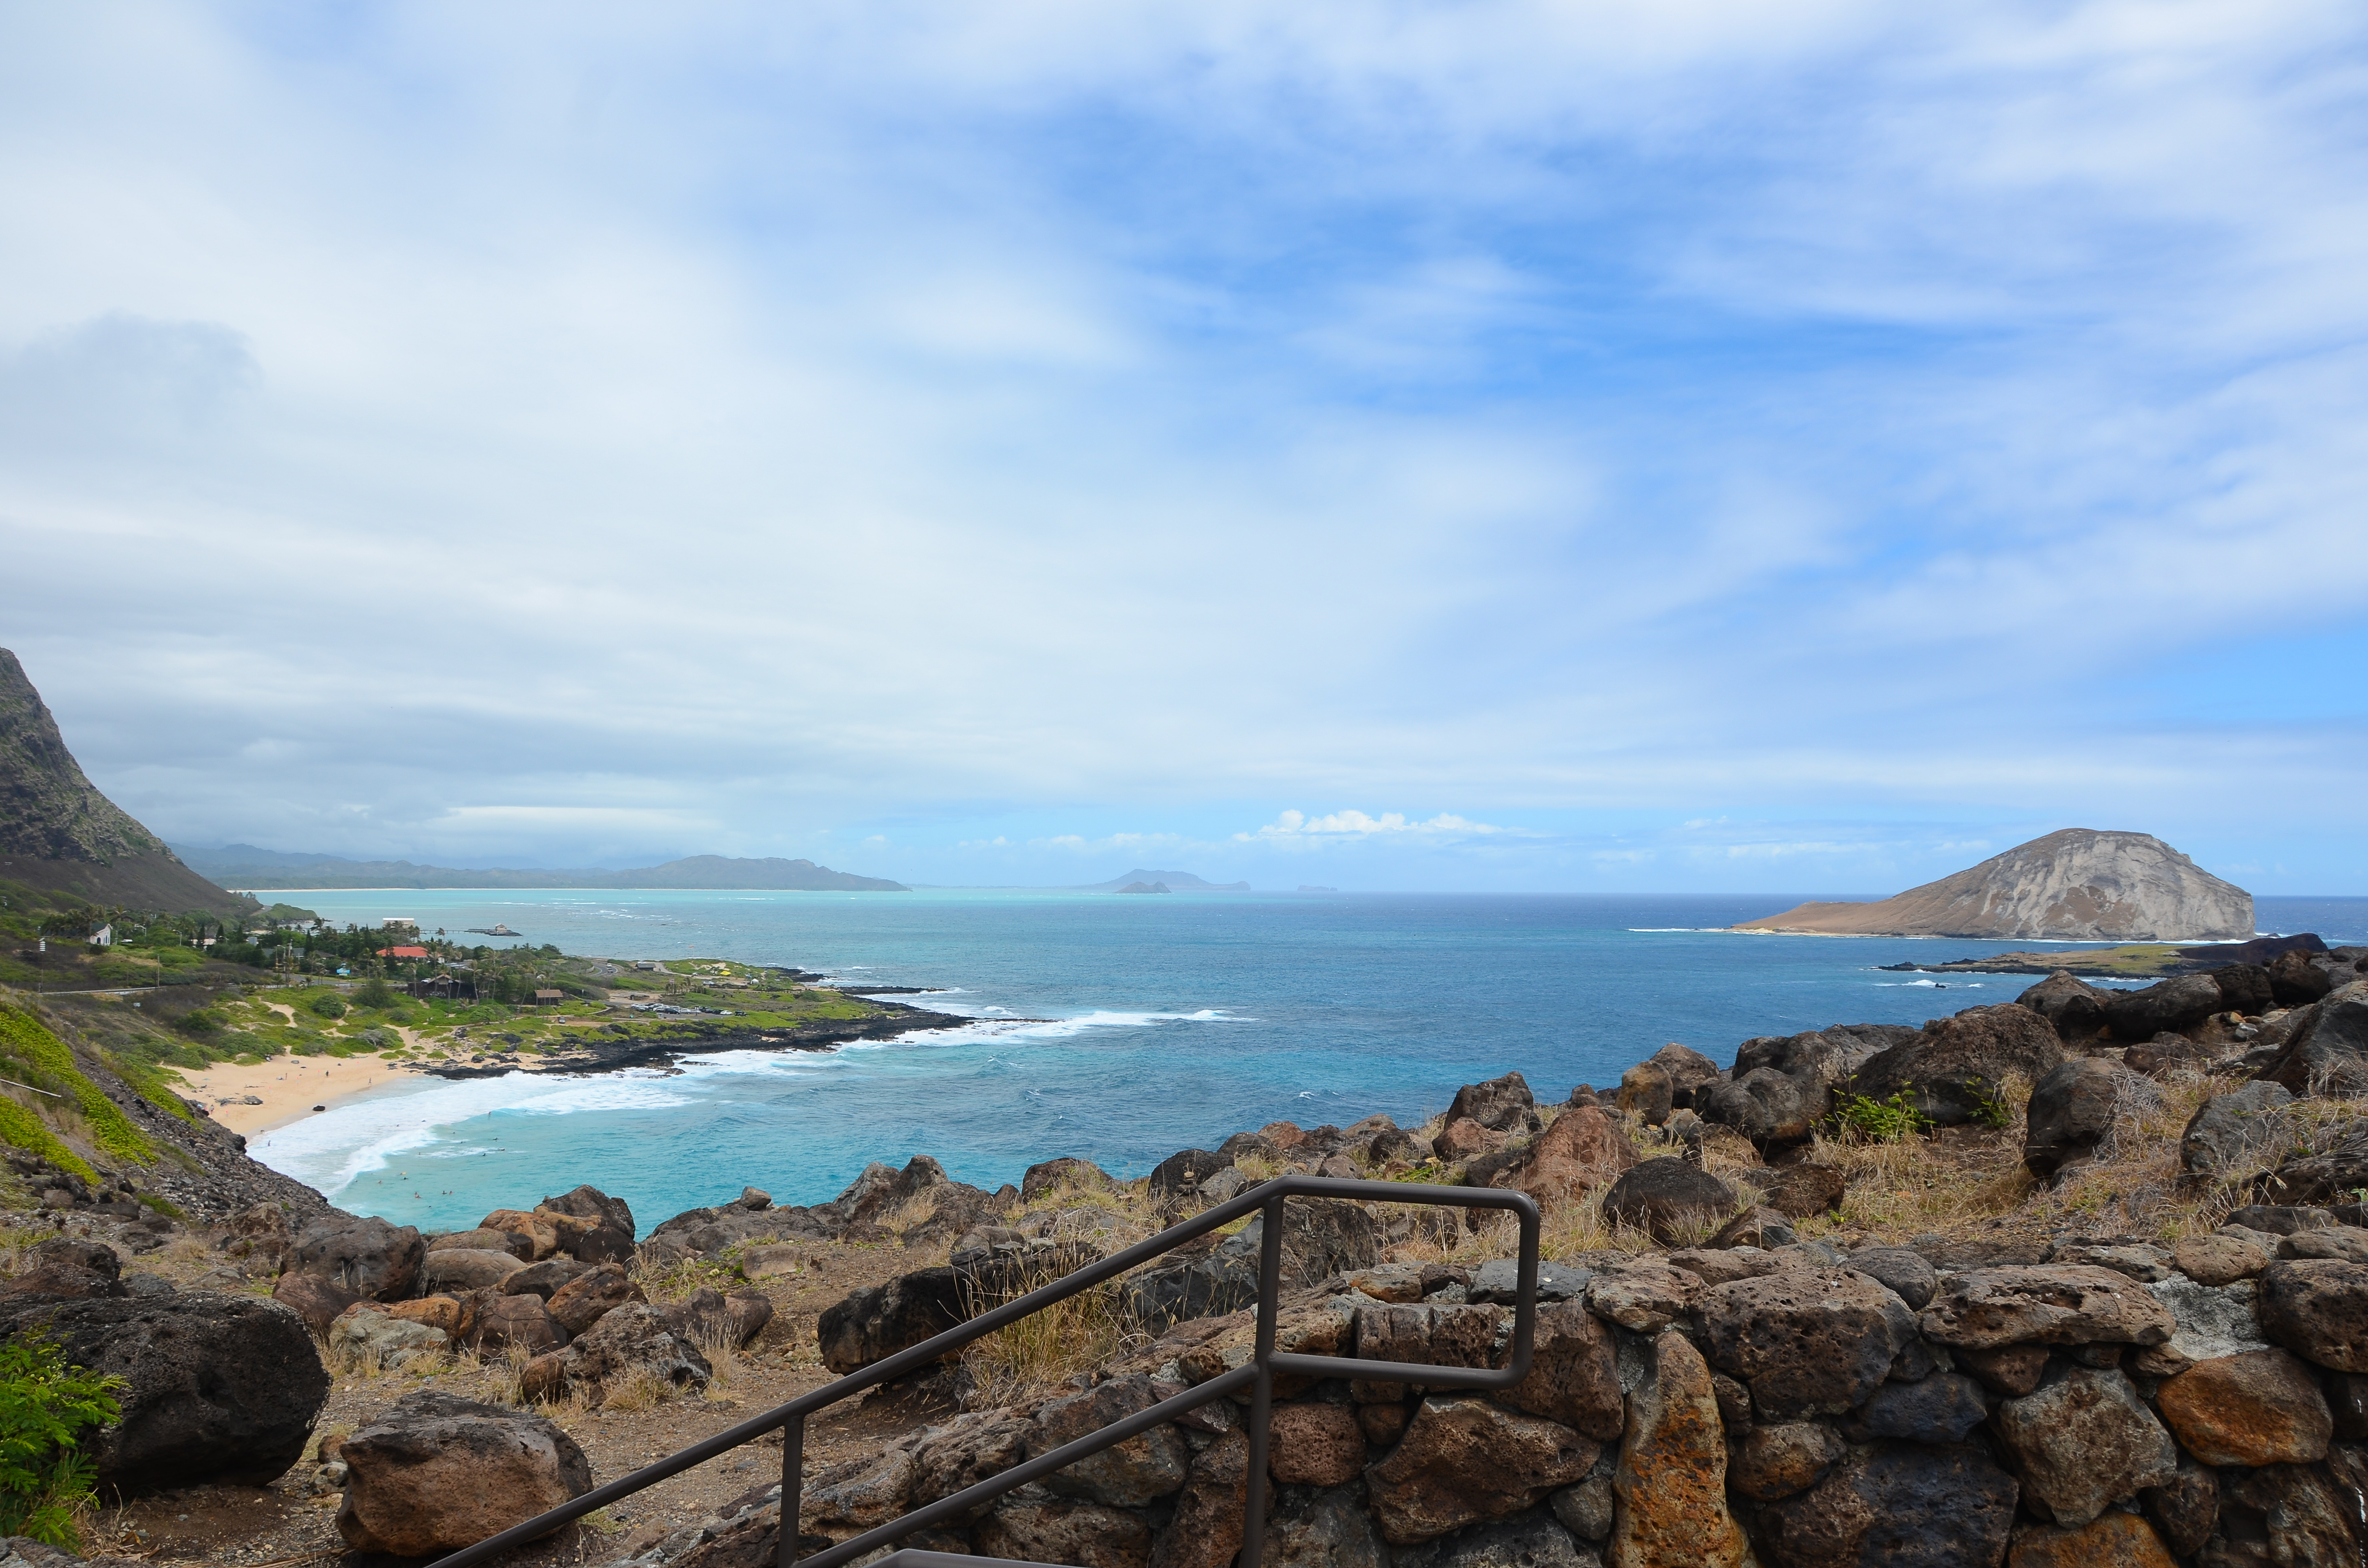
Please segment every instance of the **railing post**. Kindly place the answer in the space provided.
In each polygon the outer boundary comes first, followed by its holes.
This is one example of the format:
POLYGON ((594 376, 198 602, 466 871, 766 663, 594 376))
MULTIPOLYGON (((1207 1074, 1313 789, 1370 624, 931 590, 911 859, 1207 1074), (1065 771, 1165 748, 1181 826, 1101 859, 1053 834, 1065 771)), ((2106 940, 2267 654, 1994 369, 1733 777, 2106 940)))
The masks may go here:
POLYGON ((1248 1449, 1244 1527, 1237 1568, 1259 1568, 1263 1546, 1273 1381, 1270 1361, 1275 1346, 1280 1291, 1281 1255, 1286 1197, 1277 1195, 1263 1206, 1258 1315, 1254 1356, 1257 1371, 1248 1431, 1248 1449))
POLYGON ((793 1568, 797 1561, 800 1515, 802 1511, 802 1466, 804 1417, 800 1415, 791 1416, 782 1427, 783 1452, 780 1506, 780 1536, 777 1557, 778 1568, 793 1568))

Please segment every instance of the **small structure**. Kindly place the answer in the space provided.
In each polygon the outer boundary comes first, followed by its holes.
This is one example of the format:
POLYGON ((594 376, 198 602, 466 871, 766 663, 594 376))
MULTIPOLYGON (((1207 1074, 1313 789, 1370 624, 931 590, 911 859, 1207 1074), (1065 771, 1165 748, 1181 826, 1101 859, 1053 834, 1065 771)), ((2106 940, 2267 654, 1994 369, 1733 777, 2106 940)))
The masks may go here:
POLYGON ((393 946, 377 951, 379 957, 401 960, 425 960, 430 957, 428 950, 423 947, 415 945, 393 946))
POLYGON ((114 940, 111 924, 102 926, 88 935, 87 940, 90 945, 101 948, 110 948, 114 940))
POLYGON ((418 929, 418 924, 416 918, 405 916, 382 916, 381 928, 388 931, 408 930, 416 933, 418 929))
POLYGON ((565 993, 552 989, 538 989, 533 994, 532 1005, 537 1007, 544 1006, 557 1006, 565 1000, 565 993))
POLYGON ((474 979, 457 977, 448 972, 427 979, 411 981, 406 987, 408 994, 416 999, 474 1002, 478 994, 474 979))

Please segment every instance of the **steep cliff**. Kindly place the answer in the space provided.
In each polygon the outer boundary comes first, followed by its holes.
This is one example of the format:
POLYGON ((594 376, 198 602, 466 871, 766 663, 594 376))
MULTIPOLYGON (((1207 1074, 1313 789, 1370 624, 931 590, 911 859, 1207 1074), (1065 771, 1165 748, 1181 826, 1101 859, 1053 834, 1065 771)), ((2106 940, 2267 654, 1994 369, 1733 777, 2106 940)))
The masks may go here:
POLYGON ((69 892, 94 903, 182 914, 199 910, 227 915, 241 909, 243 901, 188 869, 155 835, 107 798, 85 775, 64 744, 57 724, 13 653, 0 648, 0 877, 48 892, 69 892))
POLYGON ((2254 936, 2252 895, 2197 868, 2187 857, 2151 835, 2068 828, 2036 839, 1944 879, 1874 903, 1810 903, 1773 916, 1737 925, 1735 930, 1847 935, 1943 936, 2018 939, 2175 941, 2245 939, 2254 936))

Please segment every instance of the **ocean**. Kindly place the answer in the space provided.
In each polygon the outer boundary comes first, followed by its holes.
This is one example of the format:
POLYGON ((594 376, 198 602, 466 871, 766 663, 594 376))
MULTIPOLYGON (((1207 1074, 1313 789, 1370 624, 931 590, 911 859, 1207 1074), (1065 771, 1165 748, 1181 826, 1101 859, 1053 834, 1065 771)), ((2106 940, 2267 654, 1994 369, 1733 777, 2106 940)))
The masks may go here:
MULTIPOLYGON (((1519 1068, 1543 1099, 1615 1082, 1622 1069, 1674 1040, 1727 1063, 1742 1040, 1851 1022, 1918 1023, 1977 1004, 2011 1001, 2031 981, 2015 975, 1917 977, 1878 968, 2058 944, 1736 935, 1718 928, 1793 906, 1795 897, 1203 893, 1158 897, 997 890, 922 890, 908 893, 439 890, 271 892, 344 924, 407 915, 428 931, 507 924, 531 943, 621 959, 708 956, 816 970, 846 983, 950 988, 911 1002, 974 1020, 965 1027, 817 1052, 738 1051, 687 1058, 678 1071, 396 1082, 252 1141, 251 1153, 351 1210, 430 1229, 466 1228, 494 1207, 523 1207, 586 1181, 630 1202, 641 1228, 757 1186, 783 1204, 827 1200, 870 1163, 933 1154, 954 1177, 991 1189, 1043 1159, 1076 1153, 1133 1176, 1173 1153, 1281 1119, 1310 1126, 1386 1112, 1410 1126, 1444 1108, 1460 1085, 1519 1068)), ((2260 899, 2263 930, 2316 930, 2332 945, 2368 941, 2368 899, 2260 899)))

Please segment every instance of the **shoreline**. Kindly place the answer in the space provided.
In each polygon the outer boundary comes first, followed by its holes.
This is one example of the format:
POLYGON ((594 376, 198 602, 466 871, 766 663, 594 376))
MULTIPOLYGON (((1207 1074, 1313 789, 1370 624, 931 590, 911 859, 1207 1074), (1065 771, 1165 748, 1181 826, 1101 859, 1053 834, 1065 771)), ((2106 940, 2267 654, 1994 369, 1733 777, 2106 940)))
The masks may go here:
POLYGON ((373 1088, 418 1075, 418 1072, 375 1057, 275 1057, 250 1068, 222 1061, 199 1071, 165 1065, 178 1081, 183 1097, 206 1106, 206 1115, 226 1130, 250 1139, 279 1129, 350 1100, 373 1088), (260 1104, 224 1103, 230 1096, 253 1096, 260 1104))

